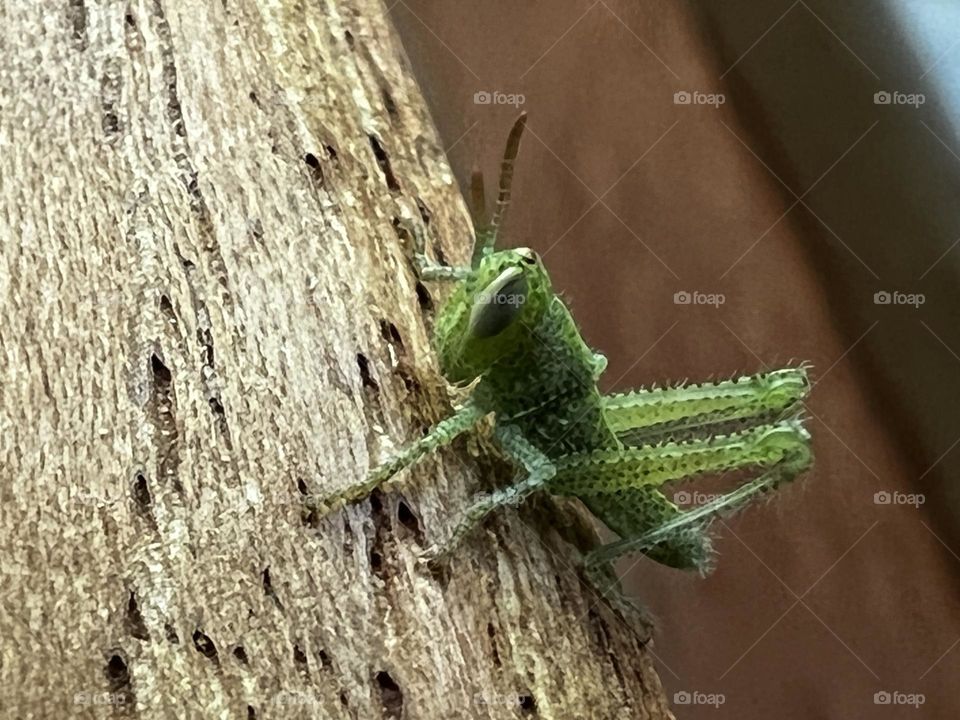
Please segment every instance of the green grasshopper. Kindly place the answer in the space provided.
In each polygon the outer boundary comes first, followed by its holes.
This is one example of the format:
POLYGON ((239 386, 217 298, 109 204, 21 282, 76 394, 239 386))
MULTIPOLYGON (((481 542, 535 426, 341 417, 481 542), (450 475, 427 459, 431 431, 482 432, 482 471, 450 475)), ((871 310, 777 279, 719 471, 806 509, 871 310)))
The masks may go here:
MULTIPOLYGON (((717 382, 648 389, 613 395, 602 395, 596 386, 607 360, 586 346, 570 313, 554 289, 539 256, 528 248, 496 250, 497 235, 509 203, 513 169, 526 119, 522 114, 510 133, 502 163, 497 206, 489 225, 478 221, 471 267, 452 267, 429 262, 422 233, 414 232, 414 257, 422 279, 454 281, 457 286, 437 316, 434 342, 443 376, 455 386, 475 385, 468 401, 389 462, 373 470, 367 480, 317 504, 321 514, 363 498, 395 474, 493 415, 492 439, 520 472, 513 482, 474 500, 446 540, 424 554, 433 563, 448 557, 464 536, 493 511, 519 503, 537 491, 576 498, 622 539, 593 550, 584 559, 584 575, 604 594, 617 583, 612 563, 623 554, 638 551, 669 567, 709 571, 712 553, 708 528, 718 513, 735 511, 753 498, 802 473, 811 464, 810 437, 801 422, 802 402, 810 387, 805 366, 717 382), (662 493, 664 484, 739 470, 749 471, 756 477, 702 505, 683 511, 662 493)), ((482 217, 482 178, 474 178, 474 210, 482 217)))

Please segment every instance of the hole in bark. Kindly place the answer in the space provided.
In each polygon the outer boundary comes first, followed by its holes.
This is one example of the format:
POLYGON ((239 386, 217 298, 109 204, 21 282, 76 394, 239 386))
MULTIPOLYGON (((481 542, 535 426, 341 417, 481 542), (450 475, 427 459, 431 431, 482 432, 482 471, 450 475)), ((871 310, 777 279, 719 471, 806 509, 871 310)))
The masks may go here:
POLYGON ((169 297, 165 294, 161 294, 159 300, 159 306, 161 311, 167 318, 171 325, 176 326, 178 322, 177 314, 169 297))
POLYGON ((411 510, 405 501, 400 500, 398 504, 397 518, 402 525, 419 537, 422 535, 422 530, 418 519, 411 510))
POLYGON ((172 380, 172 374, 170 370, 164 363, 156 353, 151 353, 151 369, 154 376, 155 383, 160 386, 169 386, 172 380))
POLYGON ((262 584, 265 594, 274 601, 278 608, 283 612, 283 606, 273 587, 269 566, 263 570, 262 577, 262 584))
POLYGON ((257 93, 251 89, 248 96, 249 98, 258 108, 261 107, 257 93))
POLYGON ((496 629, 493 623, 488 623, 487 628, 488 637, 491 639, 491 654, 493 663, 497 668, 502 667, 502 662, 500 658, 496 640, 496 629))
POLYGON ((430 293, 422 283, 418 281, 415 287, 418 303, 423 311, 432 312, 434 308, 434 304, 430 293))
POLYGON ((239 645, 234 648, 233 653, 234 657, 242 664, 245 665, 249 664, 249 659, 244 647, 241 645, 239 645))
POLYGON ((146 626, 137 602, 135 592, 131 591, 129 595, 127 607, 127 614, 126 618, 129 631, 132 636, 140 640, 149 640, 149 632, 146 626))
POLYGON ((344 32, 344 38, 347 44, 351 49, 354 48, 355 42, 353 34, 348 30, 344 32))
POLYGON ((295 644, 293 647, 293 659, 296 664, 302 666, 301 669, 304 673, 308 671, 308 663, 306 655, 299 645, 295 644))
POLYGON ((213 413, 218 416, 225 416, 225 409, 218 397, 211 397, 208 402, 213 413))
POLYGON ((115 652, 108 660, 104 670, 105 675, 112 691, 117 691, 130 685, 130 677, 127 664, 124 658, 119 652, 115 652))
POLYGON ((384 176, 388 189, 393 192, 400 192, 400 186, 393 172, 389 156, 377 138, 373 135, 369 135, 371 146, 378 164, 384 176))
POLYGON ((120 128, 119 119, 115 112, 108 111, 102 116, 101 124, 104 134, 109 136, 118 134, 120 128))
POLYGON ((132 29, 136 27, 136 22, 135 18, 133 14, 129 12, 125 14, 125 22, 127 26, 132 29))
POLYGON ((518 703, 522 714, 527 715, 535 714, 537 709, 535 700, 532 695, 527 694, 519 696, 518 703))
POLYGON ((318 652, 318 657, 320 661, 322 669, 330 669, 332 666, 332 662, 330 658, 324 649, 320 649, 318 652))
POLYGON ((218 653, 217 649, 211 638, 198 629, 194 632, 192 637, 195 649, 209 659, 215 662, 219 662, 218 653))
POLYGON ((374 530, 370 543, 369 559, 371 572, 384 582, 388 581, 390 573, 385 558, 384 548, 390 529, 390 520, 384 508, 383 493, 378 489, 372 492, 370 496, 371 518, 374 530))
POLYGON ((379 392, 379 387, 377 383, 372 377, 370 373, 369 361, 367 359, 363 354, 358 353, 356 357, 363 387, 367 388, 375 392, 379 392))
POLYGON ((297 488, 300 495, 303 500, 303 510, 301 514, 301 518, 302 524, 308 527, 316 527, 319 521, 316 511, 310 508, 306 503, 310 494, 308 486, 303 478, 297 478, 297 488))
POLYGON ((87 11, 83 0, 69 0, 67 13, 72 25, 73 34, 73 38, 78 41, 81 48, 86 48, 87 11))
POLYGON ((381 337, 402 352, 405 349, 401 334, 395 325, 391 322, 382 318, 379 322, 381 337))
POLYGON ((415 199, 419 213, 424 224, 425 225, 429 225, 432 218, 432 213, 423 200, 419 197, 415 199))
POLYGON ((164 627, 165 632, 165 636, 168 641, 173 644, 179 644, 179 637, 175 629, 172 624, 166 623, 164 627))
POLYGON ((349 707, 348 697, 345 691, 341 691, 339 694, 339 699, 341 704, 345 707, 349 707))
POLYGON ((257 716, 257 713, 254 707, 250 705, 247 705, 247 716, 248 720, 256 720, 257 716))
POLYGON ((390 92, 385 88, 381 88, 381 90, 384 107, 388 114, 392 122, 399 122, 400 118, 397 106, 390 92))
POLYGON ((310 168, 312 177, 317 184, 322 185, 324 181, 324 177, 321 165, 317 157, 311 153, 306 153, 304 156, 304 163, 310 168))
POLYGON ((384 710, 384 717, 397 719, 401 718, 403 710, 403 695, 399 687, 387 671, 381 671, 376 674, 376 679, 380 692, 381 703, 384 710))
POLYGON ((134 477, 133 490, 133 498, 138 511, 142 514, 149 514, 152 500, 147 481, 145 477, 142 473, 138 472, 134 477))
POLYGON ((328 156, 331 160, 338 160, 338 154, 336 150, 332 145, 326 144, 324 147, 326 152, 328 156))

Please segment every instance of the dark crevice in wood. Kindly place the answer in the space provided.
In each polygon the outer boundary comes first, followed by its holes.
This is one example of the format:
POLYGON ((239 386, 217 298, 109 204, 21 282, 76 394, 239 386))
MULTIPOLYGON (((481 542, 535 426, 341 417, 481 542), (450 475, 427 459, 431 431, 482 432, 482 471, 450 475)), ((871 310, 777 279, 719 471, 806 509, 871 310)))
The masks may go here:
POLYGON ((403 707, 404 701, 403 694, 400 688, 388 672, 381 671, 376 674, 375 679, 380 692, 381 705, 383 709, 383 715, 384 719, 400 720, 403 714, 403 707))
POLYGON ((399 192, 401 188, 397 179, 393 171, 389 156, 378 138, 373 135, 369 135, 370 142, 378 165, 385 179, 388 189, 392 192, 399 192))
POLYGON ((180 441, 178 425, 176 417, 176 400, 171 371, 157 353, 152 353, 150 359, 150 368, 152 380, 152 390, 149 403, 149 415, 155 431, 158 479, 161 483, 168 483, 181 497, 184 491, 179 475, 180 453, 180 441))
POLYGON ((194 632, 192 637, 195 649, 207 658, 216 664, 219 664, 219 657, 217 648, 213 640, 199 629, 194 632))
POLYGON ((139 607, 136 597, 135 591, 130 591, 127 605, 126 622, 129 633, 134 637, 140 640, 150 640, 150 635, 139 607))

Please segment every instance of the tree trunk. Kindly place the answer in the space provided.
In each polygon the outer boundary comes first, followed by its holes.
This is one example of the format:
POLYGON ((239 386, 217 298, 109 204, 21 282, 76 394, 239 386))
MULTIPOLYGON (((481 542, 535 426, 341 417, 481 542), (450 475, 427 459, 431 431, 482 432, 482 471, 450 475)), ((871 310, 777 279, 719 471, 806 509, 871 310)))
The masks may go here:
POLYGON ((496 469, 475 441, 461 443, 406 476, 397 489, 319 520, 304 511, 303 495, 341 489, 451 410, 426 337, 434 301, 414 277, 400 218, 424 222, 450 261, 469 255, 470 221, 420 94, 378 0, 303 3, 150 1, 63 3, 9 3, 3 11, 4 39, 0 68, 0 229, 5 242, 0 260, 0 486, 2 569, 0 629, 0 703, 8 717, 491 718, 670 718, 647 649, 581 585, 571 550, 552 533, 529 529, 529 510, 500 516, 468 539, 446 580, 426 574, 415 561, 420 547, 449 532, 455 515, 496 469))

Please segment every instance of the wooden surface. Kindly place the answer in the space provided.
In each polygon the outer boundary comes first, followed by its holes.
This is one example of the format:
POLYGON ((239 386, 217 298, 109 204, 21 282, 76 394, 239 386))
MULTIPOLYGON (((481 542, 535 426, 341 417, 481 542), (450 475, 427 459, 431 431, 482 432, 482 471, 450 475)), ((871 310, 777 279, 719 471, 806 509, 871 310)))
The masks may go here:
POLYGON ((541 543, 514 514, 498 518, 469 542, 444 584, 419 569, 418 549, 448 532, 469 495, 494 479, 482 445, 466 441, 407 475, 404 493, 389 493, 320 521, 303 512, 303 495, 341 489, 451 410, 425 338, 435 299, 417 286, 395 220, 426 217, 448 260, 464 260, 469 253, 469 221, 445 154, 381 4, 370 0, 305 4, 149 2, 97 4, 74 0, 68 3, 6 5, 0 66, 0 351, 0 702, 5 717, 485 718, 670 717, 649 655, 582 586, 567 547, 546 535, 541 543))

